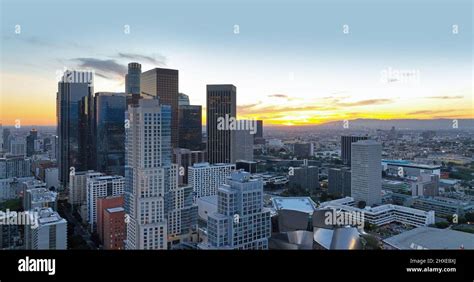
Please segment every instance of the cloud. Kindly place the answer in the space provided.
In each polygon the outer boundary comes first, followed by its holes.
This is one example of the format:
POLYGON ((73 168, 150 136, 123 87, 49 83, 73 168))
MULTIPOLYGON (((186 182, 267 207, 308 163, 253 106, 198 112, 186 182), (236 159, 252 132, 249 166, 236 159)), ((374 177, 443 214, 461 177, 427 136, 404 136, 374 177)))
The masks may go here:
POLYGON ((431 99, 443 99, 441 100, 450 99, 461 99, 465 97, 461 95, 457 95, 459 96, 432 96, 426 97, 424 98, 431 99))
POLYGON ((110 60, 105 60, 90 58, 76 58, 72 60, 79 62, 79 67, 84 68, 89 68, 94 70, 98 76, 109 79, 119 78, 123 78, 127 71, 127 67, 118 63, 114 60, 108 59, 110 60))
POLYGON ((13 36, 11 35, 7 35, 3 36, 4 40, 18 40, 26 43, 30 45, 33 45, 37 47, 52 47, 56 46, 52 42, 36 36, 28 36, 20 34, 18 34, 13 36))
POLYGON ((355 102, 338 102, 334 103, 338 106, 343 107, 364 106, 371 105, 385 104, 393 102, 393 100, 391 99, 369 99, 367 100, 363 100, 355 102))
POLYGON ((268 95, 268 97, 283 98, 288 98, 288 95, 282 94, 270 94, 272 95, 268 95))
POLYGON ((152 55, 150 56, 132 53, 123 53, 119 52, 118 55, 119 58, 125 59, 133 61, 137 61, 140 62, 145 61, 158 66, 166 66, 167 64, 167 59, 165 56, 161 55, 152 55))

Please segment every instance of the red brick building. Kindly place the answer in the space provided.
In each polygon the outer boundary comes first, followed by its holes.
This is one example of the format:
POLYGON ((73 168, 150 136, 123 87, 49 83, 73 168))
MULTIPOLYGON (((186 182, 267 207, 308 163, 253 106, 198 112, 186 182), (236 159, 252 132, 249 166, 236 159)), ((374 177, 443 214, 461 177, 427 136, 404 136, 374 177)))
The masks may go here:
POLYGON ((100 239, 103 244, 103 248, 109 250, 115 250, 124 249, 124 241, 126 237, 125 212, 123 208, 124 202, 123 196, 111 196, 103 198, 97 198, 97 231, 100 239))

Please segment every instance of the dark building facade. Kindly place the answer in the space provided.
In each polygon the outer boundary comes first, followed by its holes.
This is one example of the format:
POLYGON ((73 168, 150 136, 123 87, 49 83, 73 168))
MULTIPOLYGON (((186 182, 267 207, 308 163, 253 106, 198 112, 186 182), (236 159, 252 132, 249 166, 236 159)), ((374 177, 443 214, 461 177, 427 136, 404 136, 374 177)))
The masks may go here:
POLYGON ((57 102, 57 121, 58 149, 57 156, 59 171, 59 178, 60 184, 64 189, 69 181, 70 168, 72 167, 77 171, 84 170, 85 165, 82 162, 82 157, 85 153, 81 151, 80 145, 81 133, 85 130, 81 121, 81 101, 85 97, 92 96, 93 90, 93 78, 91 72, 66 71, 61 79, 58 83, 57 102))
POLYGON ((192 150, 199 150, 203 149, 202 146, 202 107, 199 105, 180 105, 178 118, 179 122, 179 148, 186 148, 192 150))
POLYGON ((169 105, 171 108, 171 142, 172 148, 178 148, 178 143, 179 130, 178 127, 178 104, 179 94, 178 90, 179 80, 179 70, 159 68, 155 68, 141 74, 140 89, 142 96, 159 97, 160 104, 165 105, 169 105))
POLYGON ((235 163, 235 131, 226 129, 222 130, 218 129, 219 118, 220 119, 232 118, 237 119, 236 104, 236 86, 228 84, 226 85, 207 85, 207 119, 206 123, 207 137, 207 147, 209 163, 235 163))
POLYGON ((32 156, 35 152, 35 142, 37 139, 38 134, 36 129, 32 129, 30 132, 30 133, 26 138, 26 153, 28 157, 32 156))
POLYGON ((349 198, 351 195, 351 174, 350 169, 346 168, 330 168, 328 171, 328 194, 335 196, 344 197, 348 196, 349 198))
POLYGON ((349 165, 351 164, 351 144, 360 140, 366 140, 369 138, 365 136, 341 136, 341 160, 342 160, 344 164, 349 165))
POLYGON ((289 183, 290 187, 298 188, 298 187, 308 191, 314 191, 320 189, 319 178, 319 167, 315 166, 311 166, 303 165, 304 166, 294 168, 293 173, 290 172, 289 183))
POLYGON ((96 108, 95 112, 95 152, 96 170, 108 174, 124 176, 125 154, 125 128, 124 124, 126 107, 126 95, 123 93, 116 93, 98 92, 95 97, 95 104, 96 108))

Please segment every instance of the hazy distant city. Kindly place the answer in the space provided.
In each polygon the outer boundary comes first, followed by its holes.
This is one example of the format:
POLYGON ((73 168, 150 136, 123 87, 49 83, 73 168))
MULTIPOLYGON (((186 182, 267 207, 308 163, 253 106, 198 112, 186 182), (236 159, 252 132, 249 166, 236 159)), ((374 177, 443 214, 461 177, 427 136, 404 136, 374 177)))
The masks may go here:
MULTIPOLYGON (((319 17, 317 27, 330 26, 324 31, 309 27, 303 16, 284 20, 289 26, 257 25, 261 9, 247 2, 231 16, 193 22, 200 10, 211 18, 214 14, 199 6, 196 13, 185 11, 176 19, 158 18, 160 33, 150 29, 155 23, 142 8, 117 8, 119 15, 140 11, 140 20, 101 22, 94 8, 83 26, 93 34, 89 39, 77 25, 68 33, 60 30, 55 40, 36 27, 38 19, 27 10, 25 20, 2 13, 2 79, 0 139, 0 250, 373 250, 474 249, 474 122, 472 105, 472 24, 457 7, 440 5, 432 9, 433 15, 459 11, 461 18, 451 19, 423 16, 434 26, 425 30, 430 36, 414 39, 406 31, 420 32, 411 22, 419 19, 419 8, 406 13, 406 23, 388 24, 388 35, 373 26, 370 32, 381 31, 379 40, 394 40, 390 49, 369 36, 361 38, 360 30, 369 29, 367 21, 344 13, 335 19, 320 15, 334 13, 336 8, 326 2, 322 7, 307 3, 307 18, 319 17), (436 67, 439 58, 450 56, 444 70, 436 67), (410 56, 404 56, 403 42, 410 42, 410 56), (347 51, 347 66, 343 58, 345 44, 354 50, 347 51), (359 61, 360 52, 366 52, 367 61, 359 61), (310 32, 320 32, 317 37, 306 36, 310 32), (440 36, 443 44, 431 41, 440 36)), ((289 8, 283 4, 270 9, 269 25, 289 8)), ((220 4, 203 1, 221 11, 225 8, 220 4)), ((2 5, 14 11, 19 8, 10 2, 2 5)), ((162 3, 172 12, 180 7, 162 3)), ((54 24, 45 19, 45 27, 54 24)))

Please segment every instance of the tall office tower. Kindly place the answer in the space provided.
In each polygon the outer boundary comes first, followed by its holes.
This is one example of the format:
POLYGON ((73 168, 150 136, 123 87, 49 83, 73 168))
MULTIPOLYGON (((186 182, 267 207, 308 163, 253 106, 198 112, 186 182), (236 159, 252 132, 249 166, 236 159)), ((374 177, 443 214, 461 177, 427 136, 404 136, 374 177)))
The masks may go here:
POLYGON ((37 131, 36 129, 32 129, 30 132, 30 133, 26 138, 26 154, 28 157, 33 155, 35 152, 35 141, 37 140, 38 134, 37 136, 37 131))
POLYGON ((178 70, 160 68, 156 68, 142 73, 140 87, 141 85, 141 93, 144 95, 158 97, 161 105, 169 105, 171 108, 171 144, 172 148, 178 148, 178 141, 179 132, 178 123, 178 97, 179 99, 178 86, 179 76, 178 70))
POLYGON ((109 196, 97 199, 97 231, 100 240, 103 244, 103 248, 107 250, 117 250, 124 249, 124 242, 126 233, 124 203, 124 199, 123 194, 119 196, 109 196))
POLYGON ((30 250, 67 250, 67 222, 65 219, 61 218, 59 214, 50 208, 35 209, 38 215, 38 226, 31 225, 25 226, 25 249, 30 250))
POLYGON ((90 225, 92 232, 97 230, 97 199, 100 198, 110 196, 119 196, 124 194, 124 189, 125 181, 124 177, 120 176, 99 176, 94 178, 90 178, 87 182, 87 199, 88 221, 90 225))
POLYGON ((302 165, 304 166, 294 168, 293 171, 290 171, 289 180, 289 185, 292 187, 299 188, 303 189, 307 191, 315 191, 320 189, 319 178, 319 167, 315 166, 302 165))
POLYGON ((107 174, 116 175, 124 175, 125 156, 125 123, 126 97, 124 93, 98 92, 95 96, 96 115, 95 122, 95 140, 96 170, 107 174))
POLYGON ((344 164, 349 165, 351 165, 351 144, 360 140, 367 140, 368 138, 364 136, 341 136, 341 158, 344 164))
POLYGON ((87 205, 87 184, 88 180, 100 176, 104 176, 104 174, 90 170, 88 171, 84 171, 72 173, 69 176, 69 196, 68 200, 69 204, 74 206, 83 205, 87 205))
POLYGON ((217 212, 208 216, 208 244, 201 244, 201 248, 206 249, 237 249, 241 250, 256 249, 268 249, 268 239, 271 234, 271 224, 270 211, 263 207, 263 182, 259 179, 250 179, 250 174, 242 171, 237 171, 232 173, 227 182, 219 187, 217 197, 218 205, 217 212))
POLYGON ((349 169, 343 168, 330 168, 328 171, 328 194, 335 196, 344 197, 351 197, 351 173, 349 169))
MULTIPOLYGON (((3 137, 3 126, 1 122, 0 125, 0 133, 2 133, 2 138, 0 138, 0 152, 4 151, 3 150, 3 142, 4 144, 3 137)), ((1 245, 0 247, 1 249, 1 245)))
POLYGON ((179 148, 186 148, 192 150, 199 150, 203 149, 202 146, 202 107, 198 105, 180 105, 178 113, 179 113, 179 148))
POLYGON ((251 131, 251 130, 242 129, 240 130, 236 130, 235 133, 235 137, 237 146, 235 148, 235 159, 236 161, 240 160, 253 161, 254 154, 253 153, 254 137, 251 131))
POLYGON ((10 139, 10 153, 15 156, 26 156, 26 150, 27 146, 26 139, 23 137, 16 136, 10 139))
POLYGON ((226 180, 231 174, 235 169, 235 164, 214 164, 210 165, 209 163, 197 163, 192 166, 188 167, 188 182, 193 188, 194 193, 196 198, 207 196, 216 195, 218 189, 220 185, 224 184, 226 180))
POLYGON ((183 93, 179 93, 178 106, 185 106, 190 105, 190 103, 189 96, 183 93))
POLYGON ((79 103, 80 113, 80 127, 79 125, 80 132, 79 143, 80 161, 79 161, 84 169, 89 169, 96 170, 96 145, 96 111, 95 100, 93 94, 86 96, 81 99, 79 103))
POLYGON ((232 118, 237 119, 236 102, 236 87, 233 85, 207 85, 207 123, 206 127, 207 133, 207 144, 208 158, 210 163, 235 163, 235 150, 236 146, 234 130, 230 130, 226 125, 229 125, 224 121, 232 118), (224 129, 219 129, 218 124, 224 122, 224 129))
POLYGON ((126 130, 126 162, 125 173, 126 177, 125 210, 128 219, 127 228, 127 237, 125 245, 125 249, 167 249, 167 222, 165 216, 165 204, 164 195, 175 182, 170 180, 171 170, 171 107, 167 105, 161 105, 159 99, 141 99, 137 107, 129 106, 127 114, 130 125, 126 130))
POLYGON ((10 150, 10 146, 11 130, 8 128, 4 128, 2 133, 3 147, 3 151, 5 152, 9 152, 10 150))
POLYGON ((81 110, 80 103, 83 98, 88 96, 92 96, 93 90, 93 76, 91 72, 66 71, 61 79, 58 83, 57 102, 57 116, 58 148, 58 156, 59 178, 60 184, 63 188, 67 187, 69 179, 70 168, 72 167, 77 171, 84 170, 84 164, 80 162, 85 152, 81 152, 79 143, 81 138, 81 134, 85 131, 81 122, 81 110))
POLYGON ((263 137, 263 120, 257 120, 257 130, 255 134, 254 135, 254 144, 265 144, 265 139, 263 137))
POLYGON ((173 163, 177 164, 178 168, 178 185, 188 184, 188 167, 189 167, 196 163, 201 163, 207 161, 207 151, 192 151, 188 149, 182 148, 174 148, 173 151, 173 163))
POLYGON ((351 148, 351 195, 356 203, 363 201, 365 202, 367 206, 372 206, 381 203, 381 187, 382 177, 381 154, 382 148, 381 144, 373 140, 363 140, 352 143, 351 148))
POLYGON ((24 177, 33 176, 31 169, 31 159, 21 156, 13 156, 9 155, 11 156, 6 156, 0 159, 0 179, 13 178, 19 178, 24 177))
POLYGON ((125 77, 125 86, 126 102, 127 106, 130 105, 137 105, 141 95, 140 87, 141 75, 141 64, 134 62, 128 63, 128 72, 125 77))

